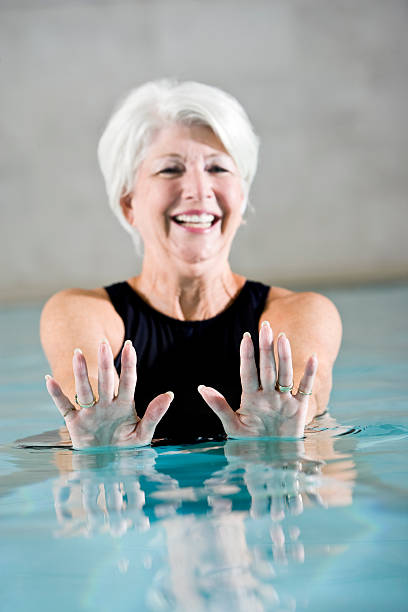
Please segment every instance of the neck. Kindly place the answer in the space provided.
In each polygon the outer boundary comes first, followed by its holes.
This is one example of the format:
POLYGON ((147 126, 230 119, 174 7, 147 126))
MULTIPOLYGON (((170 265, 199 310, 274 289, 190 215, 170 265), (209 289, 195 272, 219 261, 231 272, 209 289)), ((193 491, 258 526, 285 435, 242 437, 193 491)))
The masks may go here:
POLYGON ((129 280, 129 284, 140 294, 142 298, 154 308, 167 315, 182 320, 201 320, 215 316, 225 309, 236 297, 245 282, 245 278, 232 272, 228 260, 214 264, 214 262, 201 262, 192 264, 172 265, 159 265, 146 255, 143 261, 141 274, 129 280))

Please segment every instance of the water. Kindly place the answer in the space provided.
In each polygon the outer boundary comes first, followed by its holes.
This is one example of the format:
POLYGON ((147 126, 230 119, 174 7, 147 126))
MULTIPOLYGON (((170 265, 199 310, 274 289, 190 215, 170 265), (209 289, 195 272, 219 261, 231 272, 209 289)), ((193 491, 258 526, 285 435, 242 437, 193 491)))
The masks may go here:
POLYGON ((408 448, 407 356, 408 336, 406 322, 408 287, 373 288, 356 291, 346 290, 329 292, 342 313, 345 329, 342 351, 336 364, 330 413, 312 423, 304 441, 242 441, 210 442, 185 446, 159 446, 133 450, 102 450, 98 452, 72 452, 65 444, 61 420, 45 392, 43 376, 48 370, 37 336, 39 308, 3 309, 0 314, 2 345, 0 391, 1 395, 0 468, 0 608, 2 612, 26 610, 91 611, 245 611, 408 610, 407 566, 408 508, 406 455, 408 448))

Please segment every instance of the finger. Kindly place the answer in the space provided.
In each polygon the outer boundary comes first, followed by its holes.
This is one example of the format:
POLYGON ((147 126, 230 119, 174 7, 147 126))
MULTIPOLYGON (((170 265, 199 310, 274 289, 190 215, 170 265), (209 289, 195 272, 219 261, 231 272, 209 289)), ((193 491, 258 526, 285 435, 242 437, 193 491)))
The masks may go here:
POLYGON ((229 435, 234 435, 238 430, 240 422, 238 417, 229 405, 223 395, 213 388, 201 385, 197 388, 200 394, 208 405, 219 418, 221 421, 225 431, 229 435))
POLYGON ((108 482, 104 484, 105 494, 106 512, 109 519, 109 531, 112 535, 121 536, 126 533, 131 524, 131 520, 126 517, 127 495, 122 482, 108 482))
POLYGON ((133 401, 137 377, 137 372, 136 367, 137 359, 136 352, 132 344, 131 340, 127 340, 122 351, 121 362, 121 373, 119 382, 118 399, 127 402, 133 401))
POLYGON ((138 439, 141 443, 148 444, 150 443, 157 425, 167 411, 174 397, 173 393, 170 391, 159 395, 150 402, 143 417, 137 427, 137 435, 138 439))
POLYGON ((291 349, 290 344, 288 339, 284 333, 280 333, 277 340, 278 348, 279 369, 278 380, 279 384, 286 387, 292 385, 293 381, 293 373, 292 360, 291 349))
MULTIPOLYGON (((287 560, 285 548, 285 535, 281 524, 276 521, 281 519, 273 519, 273 523, 270 529, 270 535, 272 543, 272 547, 273 557, 275 562, 280 565, 287 565, 287 560)), ((270 515, 274 516, 273 515, 272 510, 270 515)))
POLYGON ((245 469, 244 480, 249 494, 251 498, 250 516, 253 518, 261 518, 267 514, 269 506, 269 498, 265 489, 263 476, 264 476, 263 472, 259 473, 259 470, 253 468, 248 465, 245 469))
MULTIPOLYGON (((285 518, 285 514, 284 510, 283 499, 281 495, 274 494, 271 498, 270 515, 274 522, 280 521, 285 518)), ((283 531, 282 534, 283 536, 283 531)))
POLYGON ((240 373, 242 389, 243 393, 249 393, 257 391, 259 387, 258 375, 255 360, 253 343, 249 333, 245 332, 242 339, 240 347, 240 373))
POLYGON ((81 481, 82 504, 85 511, 86 521, 86 525, 85 527, 87 535, 98 532, 101 526, 106 521, 106 513, 100 503, 104 504, 104 485, 97 482, 91 479, 86 479, 81 481))
POLYGON ((299 385, 297 395, 296 393, 296 398, 303 401, 308 401, 311 393, 312 393, 313 385, 317 370, 318 366, 318 362, 316 354, 313 354, 307 361, 304 373, 299 385))
POLYGON ((102 513, 101 509, 98 505, 98 499, 101 492, 99 483, 96 481, 85 479, 81 481, 82 504, 87 513, 89 519, 92 515, 94 517, 97 515, 102 513))
POLYGON ((270 391, 274 389, 276 381, 276 367, 274 355, 273 338, 273 333, 268 321, 264 321, 261 326, 259 333, 260 365, 260 380, 263 390, 270 391))
POLYGON ((108 402, 112 401, 114 394, 114 367, 112 350, 107 340, 105 339, 99 344, 98 355, 98 390, 99 398, 108 402))
POLYGON ((286 501, 291 515, 300 515, 303 511, 303 503, 302 494, 298 493, 295 495, 288 496, 286 501))
POLYGON ((109 482, 109 481, 105 483, 105 497, 106 507, 108 515, 113 515, 125 510, 126 506, 125 500, 126 496, 125 492, 124 492, 122 483, 118 482, 109 482))
POLYGON ((85 358, 82 352, 79 348, 74 349, 73 362, 73 370, 78 401, 82 404, 89 404, 93 402, 94 398, 93 390, 89 381, 87 366, 85 358))
POLYGON ((298 541, 291 543, 291 558, 298 563, 303 563, 305 558, 305 551, 302 542, 298 541))
POLYGON ((127 487, 127 493, 128 503, 129 507, 136 509, 142 509, 146 502, 146 496, 144 492, 141 488, 140 482, 136 480, 132 480, 127 487))
POLYGON ((68 398, 62 391, 60 386, 55 379, 48 375, 45 376, 47 389, 57 408, 67 423, 75 416, 77 412, 72 404, 68 398))
POLYGON ((146 503, 146 496, 140 485, 140 482, 134 480, 127 484, 127 506, 132 509, 132 516, 133 524, 137 532, 141 533, 147 531, 150 527, 150 523, 149 518, 144 514, 143 508, 146 503))

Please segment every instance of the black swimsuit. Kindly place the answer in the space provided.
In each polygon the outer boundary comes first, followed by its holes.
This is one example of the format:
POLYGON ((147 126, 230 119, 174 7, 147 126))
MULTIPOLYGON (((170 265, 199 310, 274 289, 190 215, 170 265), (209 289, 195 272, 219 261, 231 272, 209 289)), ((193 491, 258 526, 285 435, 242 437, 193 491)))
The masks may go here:
MULTIPOLYGON (((125 281, 105 287, 115 309, 123 320, 125 328, 125 339, 131 339, 137 354, 137 383, 135 393, 136 410, 139 416, 143 415, 148 404, 157 394, 172 390, 175 396, 170 408, 156 428, 155 437, 185 442, 199 438, 211 438, 223 436, 224 432, 221 422, 197 392, 197 385, 202 384, 213 387, 223 394, 234 410, 239 409, 241 392, 239 347, 244 331, 250 331, 254 343, 256 359, 258 360, 258 323, 265 306, 269 290, 267 285, 247 280, 237 298, 226 310, 209 319, 197 321, 185 321, 172 318, 152 308, 125 281)), ((121 350, 115 360, 116 371, 120 374, 121 350)))

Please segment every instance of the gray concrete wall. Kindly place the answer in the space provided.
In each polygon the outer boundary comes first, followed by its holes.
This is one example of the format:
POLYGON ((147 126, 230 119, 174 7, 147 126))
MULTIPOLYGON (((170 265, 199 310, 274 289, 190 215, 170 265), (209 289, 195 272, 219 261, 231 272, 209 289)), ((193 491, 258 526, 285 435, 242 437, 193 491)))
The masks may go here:
POLYGON ((221 87, 237 96, 246 108, 262 141, 260 167, 251 198, 255 208, 236 240, 233 255, 234 268, 247 276, 286 286, 377 280, 408 276, 408 132, 407 128, 408 88, 407 0, 253 0, 205 0, 98 1, 0 0, 1 145, 0 150, 1 253, 2 273, 0 301, 40 298, 66 286, 97 287, 135 274, 139 267, 130 240, 109 211, 96 160, 96 143, 115 102, 131 88, 147 80, 167 76, 199 80, 221 87))

